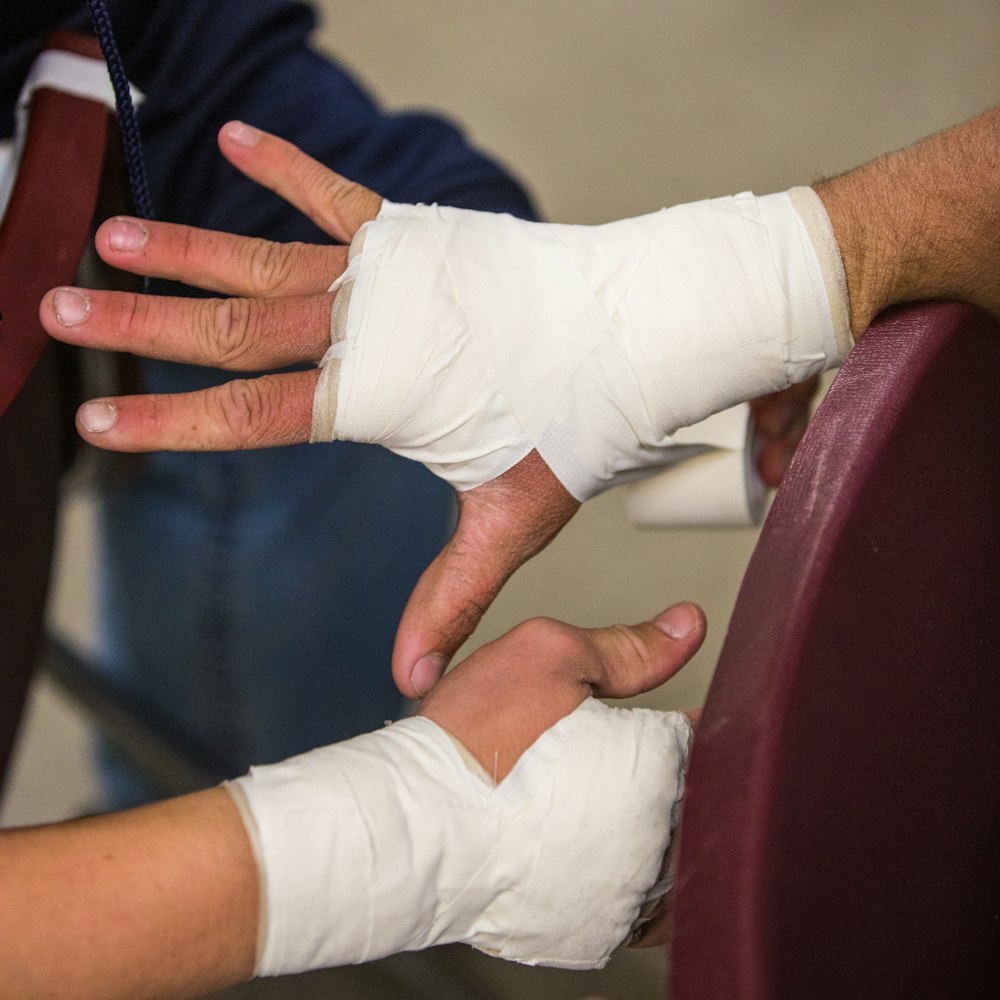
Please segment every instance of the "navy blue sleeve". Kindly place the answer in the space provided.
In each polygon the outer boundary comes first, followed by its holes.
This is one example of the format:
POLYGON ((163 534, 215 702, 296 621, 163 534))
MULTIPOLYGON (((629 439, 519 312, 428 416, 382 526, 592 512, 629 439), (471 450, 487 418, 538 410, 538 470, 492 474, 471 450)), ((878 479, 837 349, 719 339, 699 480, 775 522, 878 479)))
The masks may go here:
POLYGON ((307 45, 315 20, 307 6, 285 0, 219 0, 209 3, 163 0, 143 5, 120 0, 112 8, 129 76, 147 95, 140 118, 157 218, 282 240, 328 240, 313 225, 272 194, 246 180, 222 158, 215 145, 215 133, 227 120, 238 118, 285 137, 337 171, 396 201, 440 203, 533 217, 532 203, 521 187, 493 161, 471 147, 453 124, 428 113, 387 114, 341 69, 307 45))

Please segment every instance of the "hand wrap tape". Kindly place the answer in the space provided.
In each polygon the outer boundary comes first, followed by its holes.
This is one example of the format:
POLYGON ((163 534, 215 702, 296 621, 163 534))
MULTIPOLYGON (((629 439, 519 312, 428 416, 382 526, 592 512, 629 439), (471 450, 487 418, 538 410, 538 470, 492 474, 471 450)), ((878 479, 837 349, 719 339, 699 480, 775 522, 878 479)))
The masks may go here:
POLYGON ((691 729, 686 717, 677 713, 615 709, 591 698, 540 736, 498 786, 470 770, 450 735, 422 716, 271 766, 256 768, 233 784, 242 794, 261 871, 265 908, 257 973, 273 975, 365 961, 393 953, 460 941, 513 961, 569 968, 600 967, 631 932, 649 891, 660 892, 657 880, 676 816, 691 729))
POLYGON ((738 402, 777 390, 840 363, 850 346, 842 268, 822 205, 813 191, 804 188, 759 198, 748 193, 661 210, 650 215, 592 227, 530 223, 507 216, 436 206, 384 203, 377 219, 358 232, 347 271, 334 285, 339 291, 331 324, 332 353, 326 359, 314 403, 313 440, 342 439, 379 443, 424 464, 463 491, 506 472, 534 447, 572 495, 583 500, 610 486, 643 476, 663 464, 675 431, 738 402))

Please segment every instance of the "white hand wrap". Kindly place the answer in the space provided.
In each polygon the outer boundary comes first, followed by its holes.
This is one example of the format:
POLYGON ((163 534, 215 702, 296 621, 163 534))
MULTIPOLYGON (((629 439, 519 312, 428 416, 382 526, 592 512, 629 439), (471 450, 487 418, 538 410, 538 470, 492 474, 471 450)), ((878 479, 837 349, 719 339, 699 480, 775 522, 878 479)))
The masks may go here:
POLYGON ((615 709, 591 698, 543 734, 498 786, 471 770, 451 736, 425 717, 409 718, 380 731, 252 771, 235 784, 261 868, 264 910, 257 974, 273 975, 360 962, 397 952, 460 941, 516 962, 571 968, 599 968, 627 937, 655 883, 675 823, 691 729, 686 717, 677 713, 615 709))
POLYGON ((842 265, 825 211, 814 191, 802 188, 760 199, 749 193, 674 207, 646 216, 593 227, 529 223, 507 216, 444 207, 384 203, 376 221, 366 224, 355 239, 348 268, 337 282, 329 350, 314 401, 313 440, 344 439, 378 443, 424 464, 463 491, 504 473, 535 447, 569 492, 580 500, 662 465, 673 432, 738 402, 777 390, 840 363, 851 345, 842 265))

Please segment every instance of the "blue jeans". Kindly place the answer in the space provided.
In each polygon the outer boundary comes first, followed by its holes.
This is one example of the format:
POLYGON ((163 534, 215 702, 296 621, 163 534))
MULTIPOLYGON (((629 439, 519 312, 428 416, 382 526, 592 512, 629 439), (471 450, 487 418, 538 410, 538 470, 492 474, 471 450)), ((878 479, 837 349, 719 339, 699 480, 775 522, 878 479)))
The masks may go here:
MULTIPOLYGON (((390 658, 395 629, 412 585, 445 540, 451 517, 450 489, 423 469, 376 447, 336 444, 239 453, 147 456, 128 480, 106 490, 99 507, 101 548, 98 667, 117 688, 145 707, 220 778, 244 772, 251 763, 264 763, 376 728, 406 707, 390 676, 390 658)), ((111 806, 120 808, 153 798, 157 793, 104 747, 100 758, 111 806)))

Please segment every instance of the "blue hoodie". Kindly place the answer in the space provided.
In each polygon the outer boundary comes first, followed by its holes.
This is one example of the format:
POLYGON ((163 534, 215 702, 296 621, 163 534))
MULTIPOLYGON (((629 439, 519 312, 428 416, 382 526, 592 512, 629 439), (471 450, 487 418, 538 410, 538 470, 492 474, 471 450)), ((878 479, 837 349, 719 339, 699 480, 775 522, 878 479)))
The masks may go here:
MULTIPOLYGON (((416 113, 387 114, 337 66, 307 47, 316 18, 306 5, 288 0, 109 0, 109 8, 128 76, 147 96, 139 115, 156 215, 160 219, 280 239, 326 240, 306 219, 294 218, 273 195, 263 193, 224 161, 213 144, 216 131, 228 119, 239 118, 284 136, 335 169, 397 201, 432 201, 531 217, 533 209, 526 195, 497 164, 469 146, 455 126, 436 116, 416 113)), ((85 28, 90 20, 78 0, 34 0, 29 4, 11 4, 0 16, 0 138, 9 136, 13 127, 12 109, 20 84, 45 33, 62 23, 85 28)))

